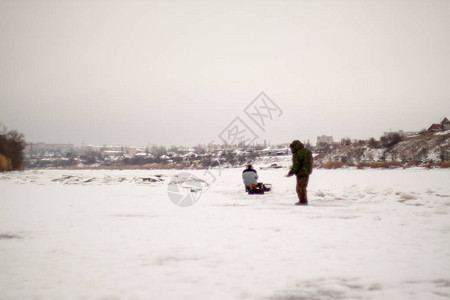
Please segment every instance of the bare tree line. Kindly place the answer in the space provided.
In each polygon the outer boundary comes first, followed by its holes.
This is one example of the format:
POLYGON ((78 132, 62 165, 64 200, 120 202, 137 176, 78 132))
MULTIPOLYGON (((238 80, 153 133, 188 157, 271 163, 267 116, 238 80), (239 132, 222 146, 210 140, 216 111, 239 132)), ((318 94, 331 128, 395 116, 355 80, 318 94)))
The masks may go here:
POLYGON ((24 162, 24 156, 23 151, 26 144, 24 139, 24 135, 15 130, 9 130, 4 126, 0 124, 0 171, 22 170, 24 162))

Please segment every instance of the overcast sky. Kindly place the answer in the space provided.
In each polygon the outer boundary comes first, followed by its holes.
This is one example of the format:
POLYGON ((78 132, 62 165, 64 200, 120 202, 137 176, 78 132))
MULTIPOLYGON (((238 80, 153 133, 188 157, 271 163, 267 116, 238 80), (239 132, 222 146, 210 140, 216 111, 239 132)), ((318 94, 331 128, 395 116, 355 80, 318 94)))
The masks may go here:
POLYGON ((336 141, 343 137, 360 138, 379 137, 385 131, 402 129, 406 131, 419 130, 450 116, 450 1, 381 1, 127 1, 4 1, 0 1, 0 122, 9 128, 21 131, 29 142, 105 144, 164 145, 195 145, 199 143, 221 142, 219 135, 237 116, 259 136, 259 141, 288 142, 293 139, 310 140, 314 144, 318 135, 332 135, 336 141), (263 91, 283 111, 266 120, 264 132, 243 111, 263 91))

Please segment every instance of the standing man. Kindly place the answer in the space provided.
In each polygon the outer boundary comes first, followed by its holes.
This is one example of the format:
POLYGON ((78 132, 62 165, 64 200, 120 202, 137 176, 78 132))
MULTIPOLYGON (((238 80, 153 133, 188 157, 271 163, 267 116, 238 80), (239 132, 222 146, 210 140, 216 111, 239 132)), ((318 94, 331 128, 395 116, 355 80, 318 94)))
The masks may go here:
POLYGON ((308 205, 307 194, 307 190, 306 190, 308 183, 310 173, 311 175, 313 161, 312 154, 310 150, 304 147, 304 145, 298 140, 294 140, 290 145, 290 147, 293 157, 292 156, 293 164, 289 172, 285 177, 290 177, 295 174, 297 181, 296 190, 299 200, 300 201, 294 204, 298 205, 308 205))

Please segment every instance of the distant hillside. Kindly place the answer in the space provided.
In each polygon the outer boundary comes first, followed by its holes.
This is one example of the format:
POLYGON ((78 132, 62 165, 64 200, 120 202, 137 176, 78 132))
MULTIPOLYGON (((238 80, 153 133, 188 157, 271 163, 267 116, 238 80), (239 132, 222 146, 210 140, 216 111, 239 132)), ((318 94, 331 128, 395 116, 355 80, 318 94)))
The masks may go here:
POLYGON ((436 133, 423 133, 418 135, 394 139, 386 139, 379 141, 374 140, 356 143, 344 146, 331 146, 324 149, 319 149, 314 161, 316 167, 335 168, 344 166, 373 167, 389 167, 396 166, 400 167, 417 166, 438 166, 445 167, 450 165, 450 130, 436 133))

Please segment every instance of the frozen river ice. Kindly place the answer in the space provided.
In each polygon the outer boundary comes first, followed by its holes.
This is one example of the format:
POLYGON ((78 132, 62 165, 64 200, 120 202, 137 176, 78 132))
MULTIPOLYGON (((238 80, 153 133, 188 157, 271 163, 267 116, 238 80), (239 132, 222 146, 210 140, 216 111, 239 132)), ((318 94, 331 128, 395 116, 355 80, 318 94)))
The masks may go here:
POLYGON ((273 185, 273 192, 263 195, 248 195, 243 191, 240 169, 211 170, 214 177, 200 170, 189 171, 209 184, 208 189, 192 207, 177 207, 168 198, 168 182, 180 171, 170 170, 83 171, 53 170, 0 173, 0 299, 279 299, 283 300, 348 299, 450 299, 450 170, 399 169, 395 170, 315 170, 311 176, 308 207, 293 206, 297 199, 294 189, 295 179, 283 177, 288 169, 259 170, 260 180, 273 185))

